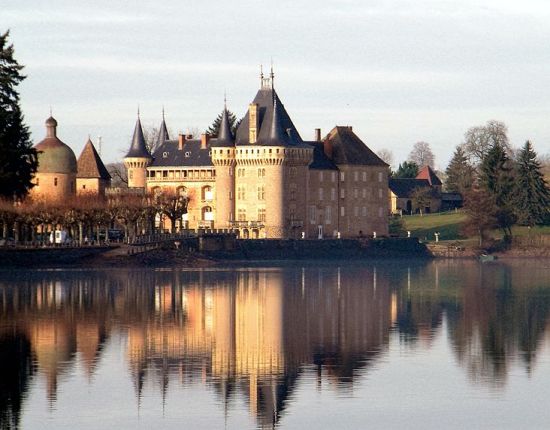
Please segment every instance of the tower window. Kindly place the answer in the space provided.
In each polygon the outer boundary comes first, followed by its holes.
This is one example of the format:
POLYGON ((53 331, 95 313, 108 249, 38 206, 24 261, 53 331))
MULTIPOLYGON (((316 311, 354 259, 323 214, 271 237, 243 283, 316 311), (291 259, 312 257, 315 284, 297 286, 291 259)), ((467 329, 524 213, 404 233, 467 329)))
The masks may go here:
POLYGON ((54 178, 54 186, 57 186, 58 184, 58 178, 56 178, 58 177, 54 178))
POLYGON ((39 186, 39 178, 36 178, 36 186, 39 186))

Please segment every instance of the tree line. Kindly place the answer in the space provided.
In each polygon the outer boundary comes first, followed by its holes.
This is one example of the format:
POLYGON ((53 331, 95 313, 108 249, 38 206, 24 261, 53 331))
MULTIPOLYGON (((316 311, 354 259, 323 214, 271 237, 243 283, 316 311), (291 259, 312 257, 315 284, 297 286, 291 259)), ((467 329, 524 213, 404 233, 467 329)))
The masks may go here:
POLYGON ((86 194, 67 199, 59 203, 44 201, 34 201, 27 199, 14 205, 12 199, 0 199, 0 230, 3 241, 13 239, 14 243, 27 243, 33 245, 43 245, 49 243, 49 234, 56 230, 66 230, 76 243, 81 245, 93 238, 97 240, 103 235, 108 238, 108 230, 114 228, 123 228, 127 240, 132 241, 138 234, 152 234, 160 231, 166 218, 170 221, 170 233, 176 233, 177 223, 187 211, 190 197, 170 191, 164 191, 153 194, 113 193, 103 198, 90 194, 86 194))

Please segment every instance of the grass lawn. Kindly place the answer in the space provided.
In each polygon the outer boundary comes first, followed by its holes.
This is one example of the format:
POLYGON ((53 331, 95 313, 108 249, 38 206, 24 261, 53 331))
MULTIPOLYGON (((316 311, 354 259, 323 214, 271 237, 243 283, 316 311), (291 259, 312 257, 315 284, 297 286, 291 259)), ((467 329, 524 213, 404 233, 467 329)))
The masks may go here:
MULTIPOLYGON (((422 240, 435 241, 434 233, 439 232, 441 241, 470 239, 477 243, 477 238, 468 238, 463 236, 460 231, 461 225, 466 219, 466 215, 462 212, 447 212, 445 213, 427 214, 422 216, 418 215, 407 215, 400 218, 393 218, 393 221, 401 219, 403 225, 401 235, 406 235, 407 230, 411 231, 411 236, 416 237, 422 240)), ((512 230, 513 236, 518 237, 525 236, 550 235, 550 226, 537 226, 530 229, 523 226, 514 226, 512 230)), ((492 231, 489 235, 496 239, 502 238, 502 232, 497 229, 492 231)))
POLYGON ((435 240, 434 233, 439 231, 440 235, 440 240, 452 240, 465 239, 460 233, 461 224, 466 220, 466 215, 462 212, 449 212, 445 213, 427 214, 422 216, 418 215, 410 215, 402 217, 404 231, 411 231, 411 237, 417 237, 422 240, 435 240))

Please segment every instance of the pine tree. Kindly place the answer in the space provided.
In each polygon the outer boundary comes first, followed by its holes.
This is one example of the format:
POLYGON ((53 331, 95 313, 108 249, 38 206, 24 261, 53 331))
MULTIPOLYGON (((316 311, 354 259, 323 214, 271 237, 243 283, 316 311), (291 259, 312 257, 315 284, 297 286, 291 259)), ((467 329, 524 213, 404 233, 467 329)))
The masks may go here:
POLYGON ((27 126, 23 122, 23 116, 19 106, 19 95, 15 88, 26 78, 20 73, 23 68, 13 57, 14 52, 13 45, 8 44, 9 30, 0 36, 0 197, 11 198, 19 198, 25 196, 32 186, 31 180, 38 166, 36 150, 32 146, 27 126))
POLYGON ((399 165, 397 170, 394 174, 394 178, 415 178, 418 174, 418 170, 419 170, 418 166, 415 162, 409 161, 405 161, 399 165))
POLYGON ((488 194, 487 198, 493 198, 496 208, 495 216, 497 220, 497 224, 502 230, 505 236, 505 240, 509 240, 512 235, 511 228, 516 220, 514 208, 514 202, 515 180, 513 171, 510 160, 507 155, 504 147, 498 143, 491 147, 482 161, 481 168, 480 182, 483 188, 488 194))
MULTIPOLYGON (((217 117, 212 124, 207 130, 206 133, 213 137, 217 137, 219 130, 221 122, 223 111, 217 117)), ((238 120, 235 114, 228 110, 228 117, 231 128, 232 133, 235 137, 236 131, 242 120, 238 120)))
POLYGON ((447 178, 445 182, 446 191, 463 193, 472 187, 474 176, 474 169, 468 162, 468 160, 462 148, 458 145, 446 170, 447 178))
POLYGON ((541 166, 537 159, 537 154, 528 140, 519 152, 516 163, 517 179, 515 189, 516 212, 519 223, 530 226, 543 223, 548 220, 548 216, 550 212, 550 191, 541 171, 541 166))

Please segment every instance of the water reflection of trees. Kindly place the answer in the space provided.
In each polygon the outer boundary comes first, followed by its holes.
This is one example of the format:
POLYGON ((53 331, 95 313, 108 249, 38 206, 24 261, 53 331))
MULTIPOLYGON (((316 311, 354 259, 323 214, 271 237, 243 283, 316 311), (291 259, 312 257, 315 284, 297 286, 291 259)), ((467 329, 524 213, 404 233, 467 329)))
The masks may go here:
POLYGON ((376 267, 302 268, 258 270, 196 271, 39 272, 4 274, 0 283, 0 351, 4 365, 1 371, 0 425, 16 427, 29 381, 38 373, 47 383, 47 397, 55 402, 58 385, 77 362, 85 370, 91 380, 101 358, 106 342, 115 329, 126 338, 128 367, 138 401, 146 381, 153 383, 164 398, 170 384, 208 384, 228 410, 235 401, 245 398, 259 426, 271 426, 279 420, 303 372, 317 372, 319 389, 348 389, 388 348, 390 337, 395 332, 403 343, 428 347, 444 325, 458 361, 473 379, 497 385, 504 383, 511 362, 519 356, 528 370, 532 367, 547 324, 550 305, 550 289, 544 272, 533 270, 524 278, 512 267, 504 265, 479 266, 475 262, 407 264, 402 270, 382 263, 376 267))

